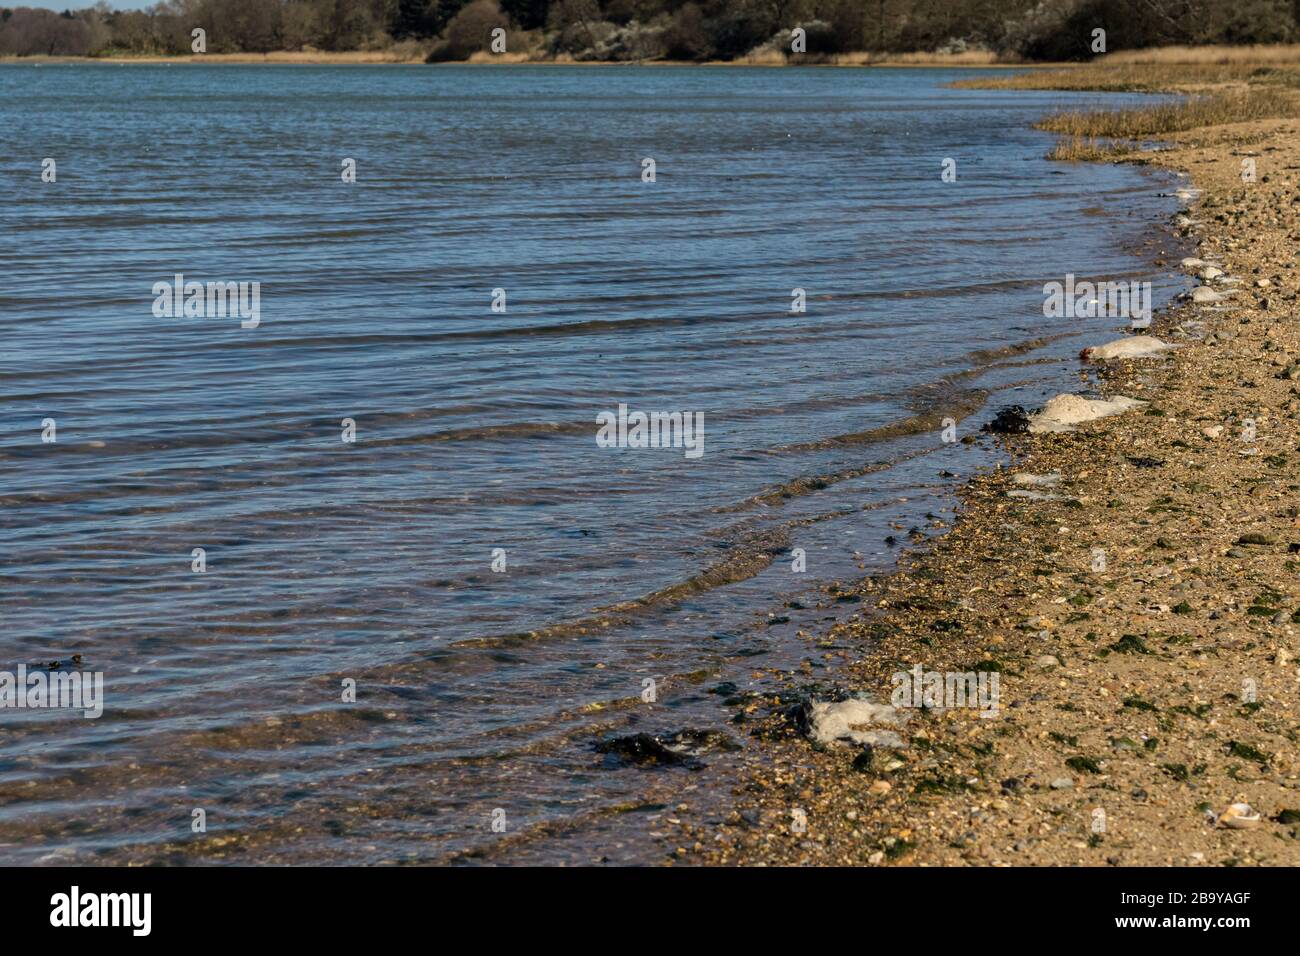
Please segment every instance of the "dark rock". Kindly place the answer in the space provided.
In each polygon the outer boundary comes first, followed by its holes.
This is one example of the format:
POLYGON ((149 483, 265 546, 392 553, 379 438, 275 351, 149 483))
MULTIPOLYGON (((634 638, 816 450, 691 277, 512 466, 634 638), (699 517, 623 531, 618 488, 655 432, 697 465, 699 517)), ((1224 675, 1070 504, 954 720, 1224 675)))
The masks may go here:
POLYGON ((1274 544, 1274 539, 1266 535, 1259 533, 1249 533, 1240 536, 1235 543, 1239 545, 1249 545, 1264 546, 1274 544))
POLYGON ((682 766, 698 770, 704 766, 695 758, 710 751, 739 749, 739 745, 727 735, 718 731, 687 728, 663 737, 643 732, 609 738, 596 744, 596 752, 616 757, 625 762, 641 766, 682 766))
POLYGON ((866 773, 872 773, 875 754, 873 747, 869 745, 864 745, 860 753, 856 755, 853 761, 852 766, 855 771, 866 773))
POLYGON ((983 425, 981 430, 999 434, 1019 434, 1027 432, 1029 424, 1029 416, 1021 405, 1011 405, 999 410, 992 421, 983 425))
POLYGON ((626 762, 641 765, 681 765, 693 762, 689 756, 670 749, 658 737, 644 732, 611 738, 600 742, 596 745, 597 752, 618 757, 626 762))

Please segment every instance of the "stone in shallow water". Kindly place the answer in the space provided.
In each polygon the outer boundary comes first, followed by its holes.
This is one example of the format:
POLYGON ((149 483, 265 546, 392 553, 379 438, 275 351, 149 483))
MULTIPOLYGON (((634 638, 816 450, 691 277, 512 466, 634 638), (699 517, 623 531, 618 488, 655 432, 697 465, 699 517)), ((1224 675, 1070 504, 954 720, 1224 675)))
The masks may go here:
POLYGON ((1192 291, 1190 298, 1193 302, 1202 304, 1209 303, 1217 303, 1225 301, 1230 297, 1231 293, 1221 293, 1207 287, 1201 286, 1192 291))
POLYGON ((1012 405, 1000 409, 992 421, 982 426, 982 430, 994 433, 1005 434, 1014 434, 1027 432, 1029 424, 1029 415, 1022 406, 1012 405))
POLYGON ((640 765, 678 765, 697 769, 703 765, 695 758, 712 751, 725 751, 738 749, 739 745, 725 734, 717 731, 686 728, 665 736, 658 736, 647 733, 637 733, 609 738, 596 744, 597 752, 617 757, 625 762, 640 765))
POLYGON ((1099 399, 1087 399, 1077 395, 1063 394, 1050 399, 1042 411, 1032 417, 1028 429, 1029 433, 1067 432, 1075 425, 1118 414, 1147 403, 1122 396, 1107 400, 1099 399))
POLYGON ((1135 335, 1109 342, 1102 345, 1083 349, 1079 356, 1085 361, 1102 361, 1120 359, 1132 359, 1159 356, 1179 346, 1166 343, 1157 337, 1144 335, 1135 335))

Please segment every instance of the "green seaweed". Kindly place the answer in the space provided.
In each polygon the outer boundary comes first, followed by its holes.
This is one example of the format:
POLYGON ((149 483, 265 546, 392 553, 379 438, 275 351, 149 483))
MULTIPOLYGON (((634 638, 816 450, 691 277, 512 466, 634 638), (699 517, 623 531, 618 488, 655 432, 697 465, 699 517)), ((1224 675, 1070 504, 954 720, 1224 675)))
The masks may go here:
POLYGON ((1065 760, 1067 766, 1081 773, 1098 774, 1102 773, 1099 763, 1096 759, 1080 755, 1078 755, 1065 760))
POLYGON ((1130 634, 1125 634, 1116 642, 1110 646, 1109 650, 1119 653, 1129 653, 1148 654, 1152 653, 1141 636, 1130 634))

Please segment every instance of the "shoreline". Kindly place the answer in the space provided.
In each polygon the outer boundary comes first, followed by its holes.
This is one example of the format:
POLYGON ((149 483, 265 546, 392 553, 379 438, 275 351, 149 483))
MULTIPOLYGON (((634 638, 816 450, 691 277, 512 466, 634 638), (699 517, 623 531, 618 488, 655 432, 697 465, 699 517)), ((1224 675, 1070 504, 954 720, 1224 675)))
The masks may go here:
POLYGON ((763 59, 709 60, 578 60, 562 56, 532 58, 530 54, 474 54, 470 59, 427 62, 425 54, 411 55, 393 51, 275 51, 268 53, 233 53, 109 56, 0 56, 0 66, 66 64, 103 65, 215 64, 220 65, 417 65, 437 67, 460 66, 623 67, 732 67, 757 68, 818 67, 835 68, 935 68, 1006 70, 1068 70, 1081 65, 1064 61, 1000 62, 961 55, 935 55, 903 54, 874 57, 870 54, 844 54, 828 58, 814 57, 805 62, 763 59))
POLYGON ((959 493, 963 511, 949 534, 900 559, 898 571, 838 587, 862 603, 862 620, 811 637, 809 650, 844 657, 835 686, 811 686, 792 672, 788 693, 765 701, 756 756, 726 820, 683 825, 676 856, 681 863, 785 865, 1295 865, 1300 862, 1300 767, 1291 756, 1297 739, 1296 666, 1300 627, 1300 509, 1290 503, 1300 485, 1291 475, 1296 417, 1300 417, 1300 333, 1292 323, 1299 286, 1291 236, 1300 226, 1292 204, 1300 121, 1280 119, 1206 127, 1161 136, 1169 147, 1130 157, 1188 175, 1203 193, 1188 211, 1199 257, 1219 263, 1227 275, 1205 284, 1232 295, 1217 305, 1170 304, 1147 332, 1181 347, 1169 356, 1080 366, 1080 392, 1137 398, 1147 405, 1059 434, 1001 436, 1013 464, 971 480, 959 493), (919 665, 927 672, 998 672, 999 715, 983 720, 976 708, 901 709, 854 727, 875 746, 808 740, 809 703, 862 695, 886 705, 900 673, 919 665), (1230 804, 1244 802, 1260 812, 1260 821, 1240 830, 1217 820, 1230 804), (1242 158, 1256 160, 1258 180, 1241 181, 1242 158))

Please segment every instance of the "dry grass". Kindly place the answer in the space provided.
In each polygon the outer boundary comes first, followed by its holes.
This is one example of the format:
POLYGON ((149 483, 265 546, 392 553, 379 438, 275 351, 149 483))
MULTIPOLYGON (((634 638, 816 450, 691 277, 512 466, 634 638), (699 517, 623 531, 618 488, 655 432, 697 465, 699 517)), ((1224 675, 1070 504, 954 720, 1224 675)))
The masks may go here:
POLYGON ((1142 50, 1120 51, 1106 56, 1102 62, 1109 64, 1151 64, 1234 65, 1239 64, 1262 65, 1300 65, 1300 45, 1280 45, 1231 46, 1205 46, 1197 47, 1171 46, 1142 50))
POLYGON ((1138 151, 1136 144, 1121 141, 1103 140, 1092 137, 1062 138, 1048 154, 1047 159, 1075 162, 1092 162, 1125 160, 1134 158, 1138 151))
POLYGON ((870 62, 877 65, 922 66, 972 66, 1013 65, 1002 62, 994 52, 979 50, 968 50, 960 53, 940 53, 930 52, 883 54, 874 56, 870 62))
POLYGON ((895 67, 980 67, 1013 65, 998 61, 997 55, 989 51, 967 51, 960 53, 944 53, 924 52, 900 54, 885 54, 866 52, 851 52, 835 54, 811 54, 791 56, 779 49, 762 48, 731 61, 710 61, 710 65, 734 65, 763 66, 808 65, 854 67, 888 66, 895 67))
POLYGON ((1039 129, 1064 134, 1048 158, 1074 161, 1132 159, 1141 153, 1142 141, 1183 131, 1261 120, 1300 117, 1300 94, 1292 91, 1300 86, 1300 46, 1178 48, 1174 47, 1113 54, 1088 64, 1035 70, 1011 76, 982 77, 953 84, 964 88, 1098 91, 1181 92, 1189 95, 1176 101, 1122 110, 1073 111, 1058 113, 1037 124, 1039 129))
MULTIPOLYGON (((1298 85, 1291 80, 1300 74, 1256 64, 1130 64, 1081 67, 1078 72, 1115 71, 1146 70, 1153 74, 1149 78, 1163 88, 1197 89, 1203 85, 1186 82, 1186 77, 1195 74, 1201 82, 1211 72, 1244 73, 1251 81, 1244 85, 1227 81, 1209 92, 1196 92, 1177 101, 1119 110, 1069 111, 1053 115, 1036 124, 1039 129, 1064 134, 1047 158, 1070 161, 1110 161, 1135 158, 1141 151, 1143 140, 1184 131, 1261 120, 1300 117, 1300 96, 1286 87, 1298 85), (1183 71, 1183 82, 1166 84, 1169 70, 1183 71)), ((1069 89, 1099 89, 1103 86, 1080 86, 1075 83, 1069 89)), ((1050 78, 1052 73, 1042 73, 1037 79, 1050 78)))
POLYGON ((1169 47, 1146 50, 1117 52, 1088 63, 1034 69, 1016 75, 979 77, 953 84, 963 88, 1152 92, 1187 92, 1228 85, 1273 85, 1300 86, 1300 45, 1232 47, 1169 47))
POLYGON ((1275 86, 1194 96, 1181 101, 1133 109, 1059 113, 1040 122, 1038 128, 1080 139, 1134 139, 1239 122, 1300 116, 1300 98, 1288 91, 1275 86))
POLYGON ((985 76, 959 81, 953 84, 957 88, 1131 92, 1168 92, 1194 90, 1224 84, 1248 84, 1278 72, 1275 67, 1263 67, 1259 64, 1176 64, 1112 63, 1102 60, 1093 63, 1047 69, 1040 68, 1009 76, 985 76))
POLYGON ((783 66, 787 64, 787 56, 780 50, 769 48, 765 48, 751 52, 743 57, 739 58, 738 62, 750 66, 783 66))

